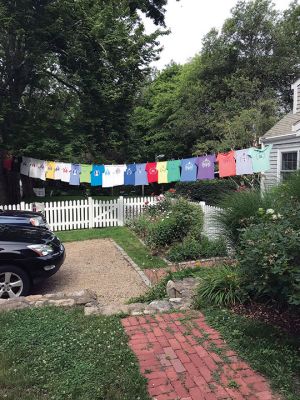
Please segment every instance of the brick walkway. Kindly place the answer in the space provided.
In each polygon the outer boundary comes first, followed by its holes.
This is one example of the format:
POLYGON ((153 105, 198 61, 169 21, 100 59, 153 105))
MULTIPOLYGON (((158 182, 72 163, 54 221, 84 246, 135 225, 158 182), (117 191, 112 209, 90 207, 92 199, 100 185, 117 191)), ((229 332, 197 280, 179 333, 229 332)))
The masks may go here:
POLYGON ((142 317, 128 317, 121 321, 129 337, 129 345, 135 353, 139 361, 141 371, 148 381, 148 390, 151 397, 157 400, 227 400, 231 399, 238 400, 279 400, 278 396, 272 394, 269 385, 263 377, 255 372, 245 363, 238 359, 235 353, 227 348, 219 333, 207 325, 202 314, 192 312, 187 314, 173 313, 142 317))

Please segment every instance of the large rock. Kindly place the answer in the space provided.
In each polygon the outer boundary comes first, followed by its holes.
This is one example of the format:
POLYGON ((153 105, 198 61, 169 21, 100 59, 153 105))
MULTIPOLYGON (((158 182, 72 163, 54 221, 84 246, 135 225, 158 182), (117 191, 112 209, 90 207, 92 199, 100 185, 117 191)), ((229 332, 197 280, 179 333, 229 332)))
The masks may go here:
POLYGON ((92 303, 96 301, 97 299, 97 293, 90 289, 86 289, 67 294, 66 297, 74 299, 76 305, 83 305, 88 303, 92 303))
POLYGON ((145 308, 148 310, 152 310, 158 312, 165 312, 171 310, 172 307, 168 300, 156 300, 154 301, 153 301, 145 308))
POLYGON ((92 305, 94 306, 86 306, 84 309, 84 314, 85 316, 96 315, 100 315, 102 314, 101 311, 97 305, 92 305))
POLYGON ((142 315, 145 309, 146 305, 145 303, 133 303, 128 305, 128 312, 132 315, 142 315))
POLYGON ((49 300, 49 305, 55 306, 58 307, 71 307, 75 305, 75 300, 73 299, 61 299, 59 300, 49 300))
POLYGON ((166 288, 167 293, 169 298, 176 298, 191 299, 193 296, 196 288, 198 284, 198 280, 195 278, 184 278, 183 280, 173 281, 172 280, 168 281, 166 288))
POLYGON ((30 304, 26 301, 24 297, 18 297, 20 298, 12 299, 1 299, 0 306, 0 312, 9 311, 27 308, 30 304))
POLYGON ((104 306, 100 308, 101 314, 107 316, 116 315, 122 313, 128 314, 128 305, 116 305, 112 304, 110 305, 104 306))

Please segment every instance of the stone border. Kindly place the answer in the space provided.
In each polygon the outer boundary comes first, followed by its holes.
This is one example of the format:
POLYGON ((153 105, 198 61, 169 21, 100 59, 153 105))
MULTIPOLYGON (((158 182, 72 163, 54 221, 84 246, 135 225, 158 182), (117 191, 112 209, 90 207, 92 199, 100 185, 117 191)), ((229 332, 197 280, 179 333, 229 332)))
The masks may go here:
POLYGON ((115 246, 120 252, 125 260, 130 264, 135 271, 140 277, 146 286, 150 288, 152 285, 151 281, 149 279, 139 266, 132 260, 122 247, 117 244, 113 239, 109 239, 115 246))

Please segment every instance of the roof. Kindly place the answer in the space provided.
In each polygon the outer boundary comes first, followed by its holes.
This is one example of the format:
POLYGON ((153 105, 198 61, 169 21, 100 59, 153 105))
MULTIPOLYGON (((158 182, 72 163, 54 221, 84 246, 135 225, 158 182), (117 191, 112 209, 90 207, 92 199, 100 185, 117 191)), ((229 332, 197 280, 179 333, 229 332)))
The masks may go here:
POLYGON ((286 115, 280 120, 269 130, 261 137, 262 141, 264 139, 281 136, 295 134, 297 133, 293 130, 293 125, 294 125, 299 122, 300 122, 300 112, 294 113, 291 112, 286 115))

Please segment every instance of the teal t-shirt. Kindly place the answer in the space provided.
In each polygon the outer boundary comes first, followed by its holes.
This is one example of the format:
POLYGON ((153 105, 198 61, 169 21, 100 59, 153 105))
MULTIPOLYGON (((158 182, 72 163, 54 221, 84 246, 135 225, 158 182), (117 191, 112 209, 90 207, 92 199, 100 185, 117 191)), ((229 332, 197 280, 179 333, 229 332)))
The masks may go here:
POLYGON ((180 181, 180 168, 181 162, 182 161, 178 160, 167 161, 167 172, 168 170, 167 177, 167 181, 170 182, 175 182, 180 181))
POLYGON ((248 155, 251 157, 252 161, 253 171, 254 173, 266 171, 270 169, 270 153, 273 145, 269 145, 264 148, 265 149, 250 148, 249 151, 248 155))

